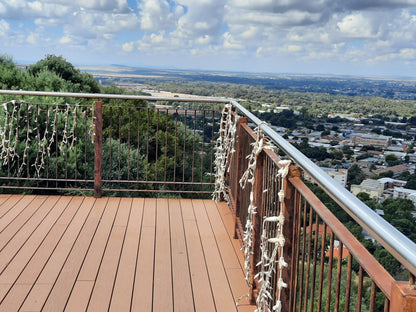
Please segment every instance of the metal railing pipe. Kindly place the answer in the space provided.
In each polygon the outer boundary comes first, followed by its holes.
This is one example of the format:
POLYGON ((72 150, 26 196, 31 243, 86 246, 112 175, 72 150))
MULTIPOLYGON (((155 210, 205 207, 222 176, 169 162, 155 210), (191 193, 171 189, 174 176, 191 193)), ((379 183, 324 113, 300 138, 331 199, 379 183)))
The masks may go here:
POLYGON ((208 97, 162 97, 154 96, 132 95, 111 94, 89 93, 82 93, 60 92, 29 91, 19 90, 0 90, 0 95, 10 95, 33 96, 40 96, 63 97, 85 98, 100 99, 110 99, 133 100, 162 101, 190 102, 217 103, 229 103, 229 99, 222 98, 208 97))
POLYGON ((405 236, 389 223, 381 217, 326 173, 324 171, 266 124, 236 101, 230 101, 240 112, 251 120, 255 124, 260 127, 263 132, 290 158, 300 167, 312 177, 335 201, 339 203, 350 216, 367 231, 403 265, 414 275, 416 274, 416 244, 405 236))

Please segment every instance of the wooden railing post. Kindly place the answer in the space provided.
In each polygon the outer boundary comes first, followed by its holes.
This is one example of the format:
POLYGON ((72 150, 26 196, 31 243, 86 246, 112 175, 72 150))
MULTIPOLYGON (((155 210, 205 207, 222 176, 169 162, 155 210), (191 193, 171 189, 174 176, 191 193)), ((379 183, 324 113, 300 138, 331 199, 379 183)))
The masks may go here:
POLYGON ((247 118, 243 117, 237 121, 236 141, 235 139, 236 151, 235 158, 236 164, 235 168, 236 168, 235 174, 236 176, 233 187, 233 192, 234 204, 235 204, 233 216, 234 216, 234 239, 238 238, 237 232, 238 226, 238 219, 240 215, 241 203, 241 189, 239 181, 243 173, 242 160, 246 156, 242 154, 243 149, 242 148, 242 144, 248 144, 248 141, 242 141, 244 128, 243 130, 242 124, 247 124, 247 118))
POLYGON ((285 220, 283 228, 283 234, 285 238, 285 244, 283 250, 283 256, 288 266, 282 272, 282 277, 284 282, 287 283, 288 287, 282 289, 281 295, 280 299, 282 303, 282 312, 290 311, 291 305, 291 292, 293 290, 294 281, 296 274, 296 264, 293 263, 292 258, 293 251, 295 247, 296 241, 294 234, 295 211, 300 203, 299 196, 296 196, 296 192, 294 186, 289 182, 289 178, 302 176, 301 169, 295 166, 291 165, 289 169, 289 173, 284 182, 285 199, 283 203, 283 213, 285 220))
POLYGON ((102 101, 96 101, 95 104, 94 116, 95 118, 95 127, 94 150, 94 197, 97 198, 101 197, 102 189, 102 128, 103 124, 102 111, 102 101))
POLYGON ((265 154, 263 150, 257 157, 257 163, 254 175, 254 204, 256 208, 256 212, 253 217, 253 233, 252 250, 255 252, 250 256, 251 267, 250 282, 252 286, 251 291, 250 303, 255 304, 255 300, 258 292, 258 290, 256 286, 254 277, 257 273, 257 267, 256 265, 260 259, 260 256, 258 252, 260 249, 260 241, 262 221, 262 211, 263 189, 264 161, 265 154))
POLYGON ((412 312, 416 311, 416 291, 415 287, 407 282, 403 282, 395 281, 392 286, 392 291, 390 303, 390 307, 389 312, 412 312))

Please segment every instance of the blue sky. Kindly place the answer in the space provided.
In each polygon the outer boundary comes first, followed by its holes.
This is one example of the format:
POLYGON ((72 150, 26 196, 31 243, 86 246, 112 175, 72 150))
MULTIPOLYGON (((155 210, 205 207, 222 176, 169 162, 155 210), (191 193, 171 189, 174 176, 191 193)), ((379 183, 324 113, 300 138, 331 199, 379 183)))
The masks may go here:
POLYGON ((15 61, 29 63, 42 59, 47 54, 61 55, 76 65, 101 65, 118 64, 134 66, 151 66, 190 69, 283 73, 334 74, 395 77, 399 76, 416 77, 416 0, 211 0, 44 0, 40 1, 16 0, 0 0, 0 53, 12 56, 15 61))

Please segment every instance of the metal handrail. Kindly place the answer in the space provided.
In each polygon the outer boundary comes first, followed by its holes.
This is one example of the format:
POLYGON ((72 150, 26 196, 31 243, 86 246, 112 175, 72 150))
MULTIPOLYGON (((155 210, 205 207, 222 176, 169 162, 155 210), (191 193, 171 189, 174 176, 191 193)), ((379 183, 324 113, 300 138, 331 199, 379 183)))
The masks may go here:
POLYGON ((359 224, 367 231, 385 248, 403 265, 409 270, 411 274, 416 275, 416 244, 414 243, 362 202, 339 183, 332 178, 308 158, 266 124, 236 101, 231 101, 232 105, 255 124, 290 158, 300 167, 312 177, 319 185, 323 189, 359 224))
POLYGON ((103 99, 110 99, 133 100, 162 101, 192 102, 217 103, 229 103, 230 99, 211 97, 160 97, 154 96, 132 95, 112 94, 90 93, 82 93, 60 92, 29 91, 19 90, 0 90, 0 95, 11 95, 34 96, 41 96, 64 97, 84 98, 103 99))

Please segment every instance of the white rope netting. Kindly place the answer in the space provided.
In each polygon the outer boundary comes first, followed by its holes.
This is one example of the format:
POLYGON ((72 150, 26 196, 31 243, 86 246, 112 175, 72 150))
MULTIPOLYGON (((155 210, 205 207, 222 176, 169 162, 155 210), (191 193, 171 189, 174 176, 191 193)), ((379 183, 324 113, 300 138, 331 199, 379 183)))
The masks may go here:
MULTIPOLYGON (((280 179, 280 189, 278 193, 278 215, 266 217, 263 222, 260 248, 261 254, 261 261, 256 265, 260 267, 260 271, 254 278, 258 280, 261 285, 257 299, 257 308, 254 312, 270 312, 271 310, 280 312, 282 308, 281 297, 282 289, 288 286, 283 280, 282 275, 283 269, 288 266, 283 256, 283 250, 285 243, 285 239, 283 233, 283 228, 285 219, 283 213, 283 203, 285 195, 284 190, 284 181, 289 171, 290 160, 283 160, 278 163, 280 168, 275 179, 280 179), (274 223, 276 228, 275 237, 267 237, 266 223, 274 223), (271 280, 274 273, 278 273, 277 280, 277 290, 272 287, 271 280), (273 299, 272 292, 276 292, 276 302, 271 309, 270 306, 273 299), (272 244, 272 250, 269 256, 269 245, 272 244)), ((261 123, 255 130, 257 135, 256 141, 252 143, 252 151, 247 157, 248 161, 248 165, 239 182, 242 189, 244 189, 250 184, 250 201, 247 210, 247 215, 243 237, 243 242, 245 278, 250 288, 252 287, 251 274, 252 268, 250 259, 254 252, 253 247, 254 217, 256 213, 256 209, 254 195, 255 175, 258 157, 263 149, 276 149, 275 147, 265 142, 261 129, 261 123)), ((223 108, 220 129, 220 135, 217 141, 215 165, 216 171, 216 182, 213 197, 216 201, 222 197, 228 201, 228 196, 226 188, 225 179, 226 173, 229 171, 233 152, 235 152, 234 148, 238 117, 233 118, 232 109, 232 105, 228 104, 223 108)), ((236 303, 238 305, 241 298, 246 296, 242 296, 236 303)))
POLYGON ((220 134, 217 140, 215 156, 215 189, 213 193, 213 199, 217 201, 222 198, 228 202, 229 199, 226 186, 226 174, 230 169, 232 159, 235 152, 235 143, 237 127, 237 123, 239 118, 238 114, 233 114, 232 111, 233 106, 230 104, 226 104, 223 109, 220 125, 220 134))
POLYGON ((239 182, 242 189, 246 188, 247 184, 250 184, 251 187, 250 192, 250 200, 249 205, 247 209, 247 215, 245 227, 245 230, 243 234, 243 249, 245 258, 244 267, 246 273, 245 278, 250 287, 252 286, 251 284, 250 277, 251 271, 250 258, 253 253, 253 232, 254 228, 253 221, 254 216, 256 213, 256 208, 254 201, 254 194, 255 172, 257 165, 257 158, 263 149, 264 148, 263 139, 259 125, 256 130, 257 134, 256 141, 251 144, 253 146, 252 151, 247 157, 249 161, 248 166, 246 170, 243 174, 239 182))
POLYGON ((261 284, 257 299, 257 308, 254 312, 271 312, 270 303, 273 298, 271 291, 274 291, 271 284, 272 275, 276 272, 276 265, 278 267, 277 296, 276 304, 272 307, 273 311, 277 311, 280 312, 282 308, 281 297, 281 293, 282 289, 287 287, 287 285, 283 280, 282 276, 284 267, 285 269, 288 265, 283 256, 283 250, 285 243, 285 238, 283 234, 283 228, 285 219, 283 213, 283 202, 285 197, 284 182, 288 174, 291 161, 289 160, 281 160, 278 164, 280 168, 276 177, 278 179, 280 179, 280 189, 278 193, 279 206, 278 215, 264 218, 263 223, 260 247, 261 251, 261 261, 257 264, 260 268, 259 272, 256 276, 261 284), (266 223, 275 223, 276 233, 275 237, 267 237, 268 232, 266 228, 266 223), (268 244, 274 245, 270 256, 268 253, 268 244))
MULTIPOLYGON (((38 104, 34 104, 23 102, 13 100, 2 104, 1 107, 4 113, 4 117, 0 121, 0 159, 4 167, 17 159, 21 159, 17 172, 19 177, 28 166, 34 167, 37 177, 41 177, 41 172, 45 166, 45 158, 51 156, 51 148, 58 136, 62 139, 61 140, 58 147, 61 154, 65 153, 72 148, 76 140, 75 130, 77 122, 77 115, 79 112, 79 104, 73 105, 67 104, 64 110, 60 109, 57 103, 53 109, 50 105, 45 109, 41 108, 38 104), (34 145, 35 157, 29 165, 29 151, 34 145), (63 129, 58 131, 58 122, 62 120, 63 129), (24 145, 19 152, 17 146, 23 143, 24 145), (46 120, 41 121, 41 114, 43 113, 46 120), (18 137, 24 133, 24 138, 18 137)), ((81 115, 85 115, 85 111, 81 111, 81 115)))

